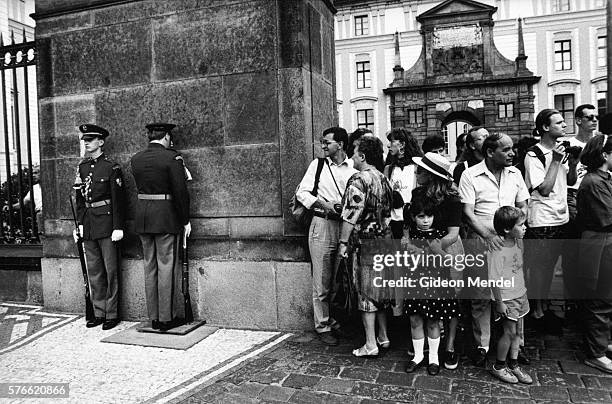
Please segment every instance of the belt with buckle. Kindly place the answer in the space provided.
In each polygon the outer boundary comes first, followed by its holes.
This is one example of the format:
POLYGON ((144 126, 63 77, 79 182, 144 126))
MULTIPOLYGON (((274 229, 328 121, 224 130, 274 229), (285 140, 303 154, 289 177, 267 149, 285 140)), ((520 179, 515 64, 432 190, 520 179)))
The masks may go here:
POLYGON ((172 195, 168 194, 138 194, 138 199, 141 200, 173 200, 172 195))
POLYGON ((320 217, 328 220, 337 221, 341 221, 341 218, 339 214, 335 213, 331 213, 327 215, 324 213, 317 211, 313 211, 313 215, 317 217, 320 217))
POLYGON ((110 199, 106 199, 106 200, 99 201, 88 203, 86 201, 85 206, 88 208, 93 208, 108 205, 112 204, 110 199))

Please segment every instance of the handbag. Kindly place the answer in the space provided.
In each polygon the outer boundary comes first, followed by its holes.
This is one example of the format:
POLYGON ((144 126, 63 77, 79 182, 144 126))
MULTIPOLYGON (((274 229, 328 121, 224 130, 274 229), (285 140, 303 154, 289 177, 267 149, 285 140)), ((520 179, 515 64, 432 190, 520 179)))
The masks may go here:
MULTIPOLYGON (((313 215, 311 210, 307 208, 297 199, 296 195, 299 189, 299 183, 295 192, 289 203, 290 211, 295 220, 300 226, 300 227, 307 228, 309 227, 313 215)), ((314 185, 311 194, 317 197, 319 181, 325 159, 323 158, 318 158, 318 162, 317 169, 315 175, 314 185)))
POLYGON ((358 313, 358 298, 356 289, 353 278, 352 268, 347 258, 343 257, 337 257, 332 279, 332 284, 330 296, 330 316, 342 324, 352 323, 358 313))

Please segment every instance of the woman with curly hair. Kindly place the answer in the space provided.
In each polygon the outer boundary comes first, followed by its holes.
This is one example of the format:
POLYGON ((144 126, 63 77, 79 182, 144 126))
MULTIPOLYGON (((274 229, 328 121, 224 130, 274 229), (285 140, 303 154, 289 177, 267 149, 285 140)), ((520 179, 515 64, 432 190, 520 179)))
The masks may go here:
POLYGON ((365 356, 378 356, 378 343, 384 348, 388 346, 387 323, 385 310, 391 303, 393 296, 392 290, 387 287, 375 287, 374 278, 380 275, 373 269, 372 261, 362 257, 363 250, 371 240, 391 239, 389 226, 392 195, 392 191, 386 177, 373 166, 382 156, 383 150, 379 140, 371 136, 362 136, 352 157, 355 169, 360 170, 349 179, 342 202, 342 222, 339 251, 340 256, 348 258, 352 265, 354 281, 358 296, 358 307, 365 330, 366 340, 363 346, 353 351, 353 355, 360 357, 365 356), (378 339, 376 335, 375 324, 378 320, 378 339))

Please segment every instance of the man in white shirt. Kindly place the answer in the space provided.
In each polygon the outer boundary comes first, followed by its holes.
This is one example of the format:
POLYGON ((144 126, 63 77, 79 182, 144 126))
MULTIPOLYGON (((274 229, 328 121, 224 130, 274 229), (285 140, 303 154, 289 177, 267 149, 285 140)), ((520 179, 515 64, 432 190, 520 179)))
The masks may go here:
POLYGON ((311 162, 296 192, 297 200, 307 208, 313 210, 314 216, 308 232, 308 241, 311 258, 313 283, 312 287, 313 297, 314 327, 322 342, 328 345, 338 345, 338 340, 331 330, 335 330, 340 326, 330 317, 328 296, 330 290, 333 270, 337 251, 341 220, 339 215, 341 208, 340 203, 349 178, 358 171, 353 168, 353 161, 347 157, 346 150, 348 143, 348 135, 345 129, 337 127, 325 129, 321 139, 321 144, 326 160, 320 175, 316 196, 311 193, 315 185, 315 176, 318 163, 318 158, 311 162))
MULTIPOLYGON (((482 153, 486 159, 468 168, 462 174, 459 185, 459 192, 464 208, 464 216, 469 226, 466 245, 472 247, 472 252, 482 254, 487 250, 502 248, 503 241, 494 229, 493 218, 496 210, 502 206, 514 206, 526 212, 529 195, 526 185, 519 170, 512 166, 514 155, 512 138, 503 134, 495 134, 487 137, 484 141, 482 147, 482 153)), ((483 366, 486 361, 486 355, 489 348, 490 338, 491 293, 489 288, 476 288, 470 291, 473 334, 477 347, 472 361, 478 366, 483 366)), ((488 271, 487 267, 481 268, 473 267, 467 275, 474 276, 481 274, 486 278, 488 271)))
POLYGON ((543 109, 536 118, 536 129, 541 136, 541 141, 530 149, 525 158, 525 180, 532 196, 528 206, 528 228, 525 238, 526 266, 529 271, 529 286, 530 296, 536 300, 532 316, 538 320, 544 316, 543 301, 548 298, 554 267, 562 251, 562 241, 566 236, 566 225, 569 220, 569 212, 567 202, 567 186, 576 183, 576 167, 578 159, 565 151, 565 146, 557 142, 559 138, 565 135, 566 124, 560 112, 553 109, 543 109))

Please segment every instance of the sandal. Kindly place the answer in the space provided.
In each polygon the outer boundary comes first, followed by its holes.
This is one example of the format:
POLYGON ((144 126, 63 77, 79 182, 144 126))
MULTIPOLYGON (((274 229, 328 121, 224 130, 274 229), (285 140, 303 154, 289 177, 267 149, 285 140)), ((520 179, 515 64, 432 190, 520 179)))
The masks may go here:
POLYGON ((383 349, 388 349, 390 346, 390 341, 388 340, 383 341, 376 337, 376 341, 379 346, 383 349))
POLYGON ((366 345, 363 345, 363 346, 359 348, 352 351, 352 354, 357 357, 377 357, 379 353, 379 351, 377 347, 371 350, 367 349, 366 345))

